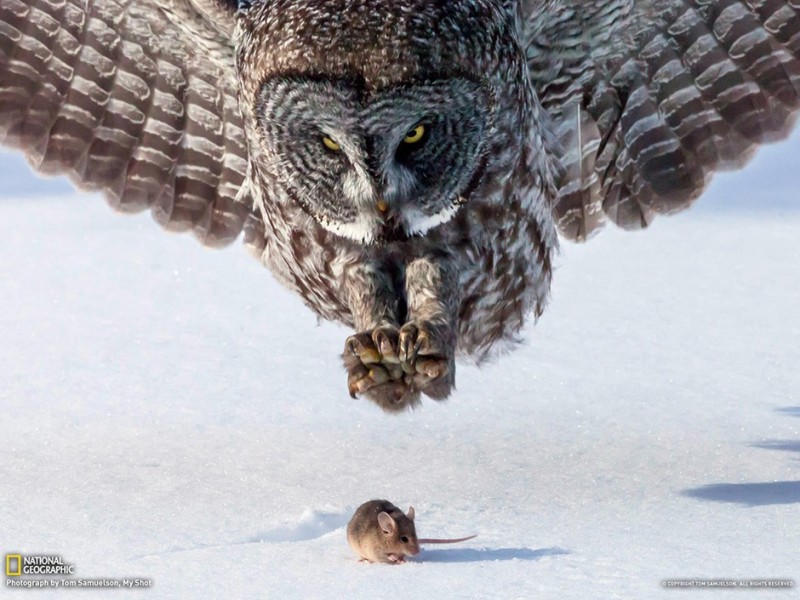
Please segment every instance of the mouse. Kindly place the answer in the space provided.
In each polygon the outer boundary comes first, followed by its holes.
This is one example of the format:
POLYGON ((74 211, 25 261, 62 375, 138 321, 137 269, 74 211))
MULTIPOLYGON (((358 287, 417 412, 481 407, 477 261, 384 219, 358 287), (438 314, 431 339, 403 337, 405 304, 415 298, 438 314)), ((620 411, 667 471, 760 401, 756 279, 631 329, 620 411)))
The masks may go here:
POLYGON ((444 539, 418 538, 414 523, 415 511, 412 505, 406 513, 387 500, 371 500, 359 506, 347 527, 347 537, 349 545, 363 562, 397 564, 406 562, 406 557, 414 556, 419 553, 421 544, 438 544, 455 543, 474 539, 475 535, 454 539, 444 539))

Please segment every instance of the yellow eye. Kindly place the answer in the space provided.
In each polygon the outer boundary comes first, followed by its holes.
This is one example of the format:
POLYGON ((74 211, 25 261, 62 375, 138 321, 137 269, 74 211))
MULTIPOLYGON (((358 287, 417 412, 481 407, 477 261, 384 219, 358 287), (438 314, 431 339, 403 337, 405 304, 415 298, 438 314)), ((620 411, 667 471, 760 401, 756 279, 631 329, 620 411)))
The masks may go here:
POLYGON ((341 146, 331 138, 326 136, 322 136, 322 141, 325 147, 329 150, 333 152, 337 152, 341 151, 341 146))
POLYGON ((414 144, 418 143, 422 140, 425 135, 426 131, 426 127, 421 124, 416 126, 413 130, 409 131, 403 141, 407 144, 414 144))

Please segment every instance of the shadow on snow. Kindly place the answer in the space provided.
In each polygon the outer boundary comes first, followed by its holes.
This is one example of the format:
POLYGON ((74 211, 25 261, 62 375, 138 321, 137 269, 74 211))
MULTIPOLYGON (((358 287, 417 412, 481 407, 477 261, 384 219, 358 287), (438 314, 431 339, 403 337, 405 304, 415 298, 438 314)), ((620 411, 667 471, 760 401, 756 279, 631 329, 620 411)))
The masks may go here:
POLYGON ((800 440, 764 440, 766 441, 750 444, 750 447, 773 450, 793 452, 800 452, 800 440))
POLYGON ((776 408, 776 412, 790 416, 800 417, 800 406, 795 406, 791 407, 776 408))
POLYGON ((683 495, 689 497, 707 501, 735 503, 750 507, 780 504, 800 503, 800 481, 778 481, 776 482, 742 483, 727 483, 707 485, 682 491, 683 495))
POLYGON ((568 555, 570 551, 557 547, 534 549, 526 548, 468 549, 449 549, 423 550, 420 554, 420 561, 425 562, 436 562, 459 563, 493 561, 506 561, 513 560, 534 561, 549 556, 568 555))

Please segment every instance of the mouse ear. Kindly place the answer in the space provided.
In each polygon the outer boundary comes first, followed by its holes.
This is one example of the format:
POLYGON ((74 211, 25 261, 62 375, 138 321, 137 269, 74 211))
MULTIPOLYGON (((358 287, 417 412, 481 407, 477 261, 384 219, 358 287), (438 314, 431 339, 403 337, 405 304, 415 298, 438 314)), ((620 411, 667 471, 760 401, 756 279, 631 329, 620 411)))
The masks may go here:
POLYGON ((415 511, 413 506, 410 506, 407 513, 408 518, 412 521, 415 519, 415 511))
POLYGON ((378 521, 379 525, 384 533, 388 535, 392 534, 397 530, 397 525, 394 519, 386 512, 380 512, 378 515, 378 521))

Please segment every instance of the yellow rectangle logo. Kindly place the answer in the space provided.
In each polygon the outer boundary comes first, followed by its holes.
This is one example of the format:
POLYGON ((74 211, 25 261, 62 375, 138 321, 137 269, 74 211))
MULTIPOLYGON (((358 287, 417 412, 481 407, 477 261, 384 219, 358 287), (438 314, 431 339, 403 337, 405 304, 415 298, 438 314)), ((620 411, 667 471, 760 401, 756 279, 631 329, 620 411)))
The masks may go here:
POLYGON ((22 570, 22 556, 19 554, 6 554, 6 576, 21 576, 22 570))

